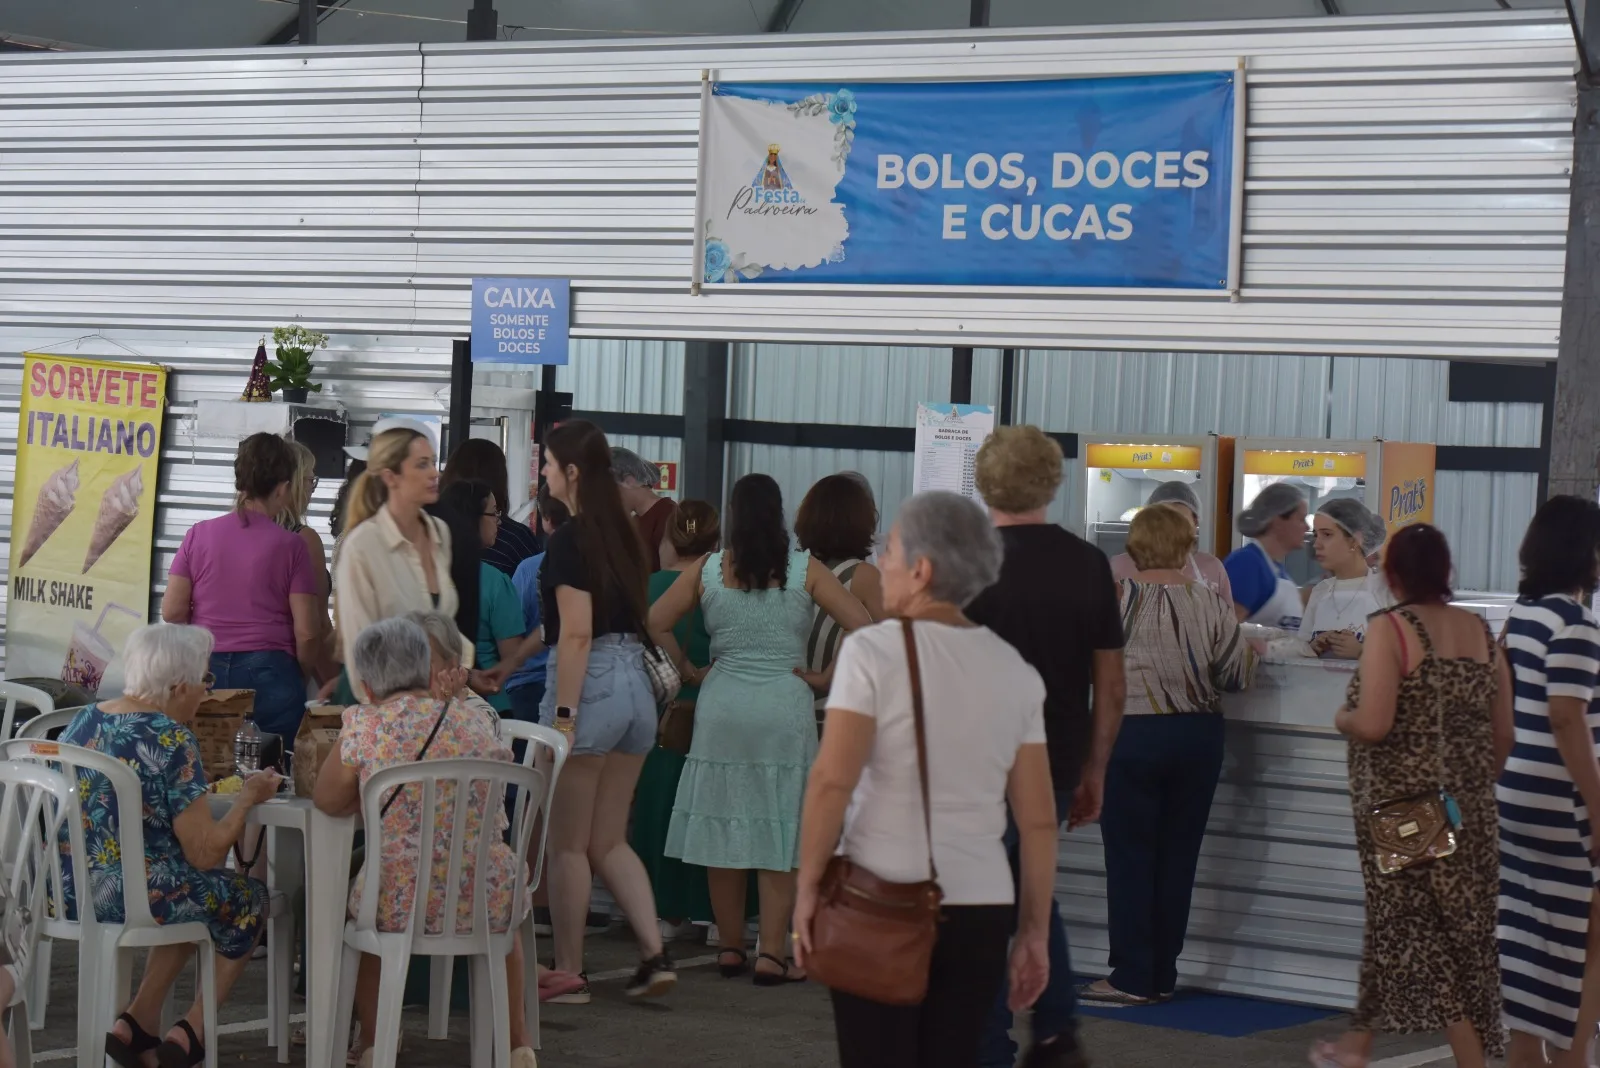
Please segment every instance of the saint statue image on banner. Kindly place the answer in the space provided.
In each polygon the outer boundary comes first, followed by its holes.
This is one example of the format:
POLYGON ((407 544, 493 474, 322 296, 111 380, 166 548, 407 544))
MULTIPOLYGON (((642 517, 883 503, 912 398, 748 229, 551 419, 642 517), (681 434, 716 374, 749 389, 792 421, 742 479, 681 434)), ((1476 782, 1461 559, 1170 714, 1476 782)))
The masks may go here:
POLYGON ((779 158, 780 144, 769 144, 765 161, 751 185, 764 190, 780 190, 793 189, 792 184, 779 158))

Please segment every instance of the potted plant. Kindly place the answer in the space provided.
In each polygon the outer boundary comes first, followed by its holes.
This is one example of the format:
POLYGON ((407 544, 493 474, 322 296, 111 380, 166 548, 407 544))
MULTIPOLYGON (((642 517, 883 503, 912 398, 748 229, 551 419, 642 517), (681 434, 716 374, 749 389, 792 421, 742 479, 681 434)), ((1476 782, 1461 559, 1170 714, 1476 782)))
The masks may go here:
POLYGON ((314 368, 311 358, 316 349, 328 347, 328 335, 296 325, 276 327, 273 331, 277 359, 267 363, 265 367, 271 388, 281 393, 285 402, 305 403, 309 392, 321 392, 321 383, 311 383, 310 378, 314 368))

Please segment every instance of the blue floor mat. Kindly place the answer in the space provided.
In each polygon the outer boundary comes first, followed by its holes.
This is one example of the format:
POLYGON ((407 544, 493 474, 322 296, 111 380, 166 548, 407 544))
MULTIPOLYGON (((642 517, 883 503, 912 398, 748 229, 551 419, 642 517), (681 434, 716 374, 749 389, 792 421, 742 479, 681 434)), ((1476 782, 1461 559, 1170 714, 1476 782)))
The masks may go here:
POLYGON ((1333 1010, 1194 991, 1179 991, 1172 1000, 1162 1004, 1121 1008, 1108 1008, 1080 1002, 1079 1010, 1083 1015, 1231 1038, 1245 1037, 1253 1034, 1298 1026, 1340 1015, 1333 1010))

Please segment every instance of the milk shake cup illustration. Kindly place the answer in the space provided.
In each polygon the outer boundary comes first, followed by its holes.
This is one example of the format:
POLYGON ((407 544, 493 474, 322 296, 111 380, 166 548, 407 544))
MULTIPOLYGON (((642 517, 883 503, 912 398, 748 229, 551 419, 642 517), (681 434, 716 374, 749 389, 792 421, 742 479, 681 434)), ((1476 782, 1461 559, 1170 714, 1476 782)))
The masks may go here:
POLYGON ((24 567, 54 532, 61 526, 75 506, 75 496, 79 486, 78 462, 75 458, 71 463, 53 472, 45 481, 38 491, 19 565, 24 567))
POLYGON ((91 694, 98 694, 106 669, 116 654, 109 642, 99 633, 109 612, 116 611, 142 621, 140 613, 116 603, 108 603, 92 628, 80 621, 75 623, 73 635, 60 676, 63 681, 81 686, 91 694))
POLYGON ((141 467, 135 467, 114 480, 103 494, 82 571, 85 575, 137 516, 139 502, 143 489, 141 467))

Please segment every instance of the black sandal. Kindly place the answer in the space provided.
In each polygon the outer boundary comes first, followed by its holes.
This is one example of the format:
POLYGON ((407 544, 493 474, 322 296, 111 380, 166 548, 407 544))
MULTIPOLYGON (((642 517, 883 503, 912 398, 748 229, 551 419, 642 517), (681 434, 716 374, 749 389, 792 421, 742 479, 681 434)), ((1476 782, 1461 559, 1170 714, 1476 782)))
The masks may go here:
POLYGON ((749 963, 749 957, 745 950, 739 948, 725 947, 717 950, 717 961, 720 974, 724 978, 736 978, 742 975, 747 970, 749 963), (733 964, 724 963, 722 957, 728 954, 736 954, 738 958, 737 963, 733 964))
POLYGON ((145 1031, 129 1013, 123 1013, 117 1018, 117 1022, 125 1022, 130 1028, 131 1040, 124 1040, 112 1031, 107 1032, 105 1038, 106 1055, 122 1068, 145 1068, 141 1058, 143 1054, 156 1049, 161 1045, 161 1040, 145 1031))
POLYGON ((186 1050, 170 1039, 162 1040, 157 1049, 157 1056, 160 1068, 191 1068, 204 1062, 205 1058, 205 1049, 193 1028, 186 1019, 179 1018, 175 1026, 187 1035, 190 1047, 186 1050))
POLYGON ((783 970, 779 973, 764 973, 756 970, 753 975, 753 982, 755 986, 770 987, 805 982, 806 976, 795 977, 791 975, 793 959, 786 961, 766 953, 758 953, 758 960, 763 959, 768 960, 780 966, 783 970))

